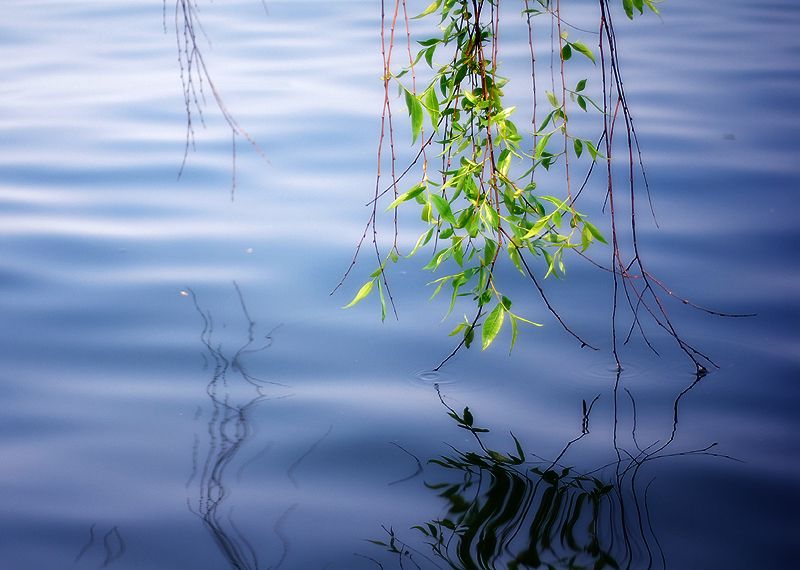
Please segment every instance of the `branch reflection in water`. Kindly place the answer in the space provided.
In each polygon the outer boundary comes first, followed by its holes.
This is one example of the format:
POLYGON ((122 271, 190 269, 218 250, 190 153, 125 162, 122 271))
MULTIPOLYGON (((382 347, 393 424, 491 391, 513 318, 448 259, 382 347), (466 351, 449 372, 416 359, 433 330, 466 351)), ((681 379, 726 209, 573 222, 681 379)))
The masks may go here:
POLYGON ((107 568, 122 557, 126 551, 126 544, 117 526, 113 526, 110 530, 103 534, 102 539, 98 540, 95 530, 97 525, 93 523, 89 529, 89 538, 87 542, 80 550, 73 561, 72 568, 107 568))
MULTIPOLYGON (((257 334, 256 323, 250 315, 238 284, 233 282, 240 307, 247 325, 246 338, 233 350, 226 350, 215 337, 215 325, 211 312, 203 310, 194 291, 188 290, 203 326, 200 338, 203 345, 206 368, 212 372, 206 388, 210 404, 210 413, 206 430, 208 440, 201 459, 201 440, 196 434, 192 460, 193 470, 186 484, 187 490, 194 485, 198 494, 195 499, 186 498, 189 509, 202 520, 230 567, 239 570, 259 569, 259 556, 253 544, 237 526, 233 517, 233 506, 225 504, 229 494, 229 472, 235 459, 253 432, 249 417, 254 408, 265 400, 286 397, 286 394, 269 398, 264 389, 268 385, 286 388, 281 384, 266 381, 250 373, 244 361, 247 357, 264 351, 271 346, 275 328, 264 334, 257 334)), ((256 456, 240 466, 235 474, 237 480, 248 464, 263 456, 270 449, 268 444, 256 456)), ((197 409, 196 420, 202 415, 202 409, 197 409)), ((294 508, 289 508, 279 521, 294 508)))
POLYGON ((512 433, 508 452, 491 449, 485 442, 489 429, 478 425, 469 406, 460 413, 448 403, 437 385, 436 391, 449 416, 463 429, 474 435, 476 446, 471 452, 451 447, 452 453, 427 461, 444 478, 435 483, 426 482, 425 486, 435 492, 444 505, 444 514, 415 526, 405 534, 384 525, 384 536, 370 542, 382 547, 390 562, 374 556, 358 555, 372 561, 377 567, 477 569, 522 568, 574 569, 589 568, 667 568, 667 559, 652 523, 648 497, 654 479, 646 480, 643 468, 653 460, 690 455, 706 455, 733 459, 712 451, 716 443, 699 449, 675 450, 676 440, 681 402, 702 379, 701 374, 672 401, 672 428, 665 440, 642 445, 637 430, 636 400, 630 390, 622 388, 618 372, 613 391, 612 445, 615 458, 595 469, 581 470, 567 464, 567 456, 577 452, 576 444, 590 435, 590 414, 600 395, 588 402, 583 399, 580 429, 555 458, 550 460, 529 452, 512 433), (631 425, 629 437, 623 437, 622 424, 631 425), (622 396, 629 400, 630 406, 622 406, 622 396))

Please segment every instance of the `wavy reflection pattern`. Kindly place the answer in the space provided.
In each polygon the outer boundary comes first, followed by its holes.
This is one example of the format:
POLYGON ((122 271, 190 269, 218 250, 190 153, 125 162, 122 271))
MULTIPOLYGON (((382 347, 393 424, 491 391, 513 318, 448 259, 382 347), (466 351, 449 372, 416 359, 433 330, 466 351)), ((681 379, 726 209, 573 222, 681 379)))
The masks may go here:
MULTIPOLYGON (((211 377, 206 387, 210 403, 210 415, 206 426, 207 442, 202 455, 200 438, 196 435, 193 453, 193 470, 185 485, 188 489, 194 484, 198 494, 196 498, 187 500, 188 509, 201 519, 230 567, 239 570, 256 569, 260 567, 259 557, 253 543, 237 525, 232 515, 234 507, 225 505, 230 493, 229 483, 231 467, 237 455, 253 433, 249 417, 254 408, 269 396, 263 391, 266 384, 281 385, 258 378, 249 372, 244 362, 245 357, 262 352, 271 346, 274 329, 264 334, 257 334, 256 323, 251 317, 238 284, 234 284, 240 307, 247 324, 245 339, 232 351, 227 351, 215 338, 215 324, 211 313, 202 309, 193 290, 188 290, 197 312, 201 316, 203 326, 200 338, 205 349, 204 358, 211 377)), ((240 466, 235 475, 237 480, 242 471, 253 459, 240 466)), ((263 456, 269 449, 268 444, 255 458, 263 456)), ((196 418, 200 417, 202 410, 198 410, 196 418)))
POLYGON ((703 378, 699 376, 673 400, 671 432, 664 440, 642 445, 637 434, 636 403, 631 390, 621 389, 619 373, 614 386, 612 444, 616 459, 589 471, 577 469, 566 464, 565 456, 576 452, 575 445, 590 434, 590 415, 599 395, 590 402, 582 401, 581 431, 565 445, 557 457, 549 461, 526 451, 524 445, 511 433, 512 451, 499 451, 488 447, 484 442, 488 428, 478 426, 469 406, 460 413, 449 404, 436 386, 439 399, 458 426, 474 435, 476 449, 469 451, 452 448, 451 453, 428 461, 444 479, 425 483, 444 505, 444 514, 414 526, 412 536, 384 526, 385 536, 371 542, 382 547, 391 557, 389 561, 363 555, 381 568, 394 563, 400 568, 507 569, 538 568, 556 569, 649 568, 667 568, 667 561, 652 522, 648 499, 653 480, 643 481, 643 467, 653 460, 688 455, 708 455, 731 458, 711 451, 716 443, 700 449, 674 450, 678 428, 679 411, 682 401, 703 378), (623 445, 621 394, 624 390, 630 403, 630 444, 623 445))

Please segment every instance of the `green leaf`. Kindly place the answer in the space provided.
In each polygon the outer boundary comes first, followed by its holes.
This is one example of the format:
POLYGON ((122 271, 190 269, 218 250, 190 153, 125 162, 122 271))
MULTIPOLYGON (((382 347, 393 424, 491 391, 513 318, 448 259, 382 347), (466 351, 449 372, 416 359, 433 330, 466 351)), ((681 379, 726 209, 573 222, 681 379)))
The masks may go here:
POLYGON ((552 112, 548 113, 542 122, 539 126, 540 131, 545 129, 553 117, 555 112, 556 111, 550 111, 552 112))
POLYGON ((583 144, 581 139, 577 138, 573 140, 573 145, 576 156, 579 157, 581 156, 583 149, 583 144))
POLYGON ((591 141, 585 140, 585 144, 588 150, 591 155, 593 160, 597 160, 596 159, 598 155, 598 151, 594 144, 591 141))
POLYGON ((510 167, 512 155, 510 149, 504 149, 500 154, 499 158, 498 158, 496 167, 498 172, 504 177, 507 177, 510 167))
POLYGON ((586 87, 587 81, 586 79, 582 79, 577 83, 575 91, 578 92, 582 91, 586 87))
POLYGON ((529 239, 535 236, 539 233, 551 223, 552 214, 541 217, 527 232, 523 237, 523 239, 529 239))
POLYGON ((381 321, 384 322, 386 317, 386 303, 384 294, 382 286, 380 280, 377 280, 379 294, 381 309, 381 321))
POLYGON ((453 254, 453 258, 459 266, 463 266, 463 249, 462 244, 463 236, 456 236, 452 238, 453 242, 452 248, 453 254))
POLYGON ((452 247, 447 247, 449 248, 442 249, 435 253, 431 259, 426 266, 422 269, 429 270, 435 270, 445 261, 452 255, 452 247))
POLYGON ((586 45, 579 41, 571 43, 572 48, 578 51, 589 59, 594 63, 597 63, 594 55, 592 52, 586 45))
POLYGON ((427 47, 440 43, 442 40, 439 38, 429 38, 429 39, 416 42, 420 45, 427 47))
POLYGON ((592 241, 593 237, 589 229, 585 225, 581 232, 581 251, 584 251, 588 248, 592 241))
POLYGON ((440 105, 434 88, 430 87, 424 94, 424 104, 430 116, 432 125, 434 129, 437 127, 440 115, 440 105))
POLYGON ((560 105, 555 95, 552 91, 547 91, 546 93, 548 99, 552 106, 556 108, 560 107, 560 105))
POLYGON ((509 256, 512 262, 521 274, 525 275, 521 261, 521 257, 518 248, 513 243, 509 243, 507 250, 509 256))
POLYGON ((454 336, 470 325, 466 322, 462 322, 453 329, 451 333, 450 332, 448 336, 454 336))
POLYGON ((484 350, 490 346, 497 336, 501 329, 504 321, 505 313, 504 307, 498 303, 489 315, 483 325, 482 330, 482 350, 484 350))
POLYGON ((629 19, 633 19, 633 0, 623 0, 623 5, 625 12, 629 19))
POLYGON ((406 192, 398 196, 386 209, 387 211, 397 207, 401 203, 412 199, 421 194, 426 189, 426 185, 423 183, 419 183, 406 192))
POLYGON ((474 339, 474 327, 470 325, 465 329, 464 336, 464 341, 465 347, 469 349, 474 339))
POLYGON ((423 107, 418 98, 409 91, 404 89, 406 103, 411 120, 412 132, 412 143, 415 142, 421 131, 423 118, 423 107))
POLYGON ((592 236, 597 240, 605 244, 607 244, 606 240, 601 233, 594 225, 587 221, 584 221, 584 227, 588 229, 592 236))
POLYGON ((492 229, 497 230, 500 222, 499 215, 496 209, 492 206, 485 202, 482 206, 481 211, 484 216, 487 223, 492 229))
POLYGON ((497 244, 493 239, 486 238, 484 246, 483 257, 483 264, 487 266, 491 265, 492 261, 494 260, 497 249, 497 244))
POLYGON ((438 295, 445 283, 452 279, 452 276, 448 276, 438 279, 428 285, 435 283, 439 283, 430 298, 430 300, 434 299, 438 295))
POLYGON ((423 207, 421 214, 421 220, 428 223, 434 223, 435 219, 432 212, 432 208, 430 204, 426 203, 423 207))
POLYGON ((511 325, 512 335, 509 352, 513 350, 514 345, 515 345, 518 334, 518 328, 517 321, 516 317, 512 314, 510 314, 511 320, 511 325))
POLYGON ((453 225, 456 225, 456 221, 454 217, 449 204, 446 199, 441 196, 437 194, 432 194, 430 198, 433 204, 436 208, 439 213, 440 217, 453 225))
POLYGON ((545 277, 548 277, 554 270, 553 258, 549 251, 545 249, 541 250, 545 258, 546 262, 548 266, 548 270, 545 277))
POLYGON ((425 50, 425 57, 426 61, 431 68, 433 67, 433 63, 432 60, 436 47, 435 45, 434 45, 425 50))
POLYGON ((570 46, 570 43, 566 43, 562 48, 561 53, 562 58, 565 62, 566 61, 570 59, 572 55, 572 50, 570 46))
POLYGON ((507 120, 510 116, 516 110, 516 106, 511 106, 504 109, 493 116, 492 119, 494 122, 499 123, 507 120))
POLYGON ((540 138, 536 146, 534 153, 534 159, 538 161, 541 157, 553 133, 552 132, 547 134, 540 138))
POLYGON ((362 300, 370 294, 373 288, 375 283, 375 279, 367 281, 359 290, 351 302, 342 308, 345 309, 349 308, 353 306, 362 300))
POLYGON ((433 0, 429 6, 420 14, 411 19, 417 19, 422 18, 434 12, 438 9, 441 4, 442 0, 433 0))
POLYGON ((454 87, 460 84, 462 80, 466 77, 468 70, 469 70, 467 65, 463 64, 456 68, 453 81, 453 87, 454 87))

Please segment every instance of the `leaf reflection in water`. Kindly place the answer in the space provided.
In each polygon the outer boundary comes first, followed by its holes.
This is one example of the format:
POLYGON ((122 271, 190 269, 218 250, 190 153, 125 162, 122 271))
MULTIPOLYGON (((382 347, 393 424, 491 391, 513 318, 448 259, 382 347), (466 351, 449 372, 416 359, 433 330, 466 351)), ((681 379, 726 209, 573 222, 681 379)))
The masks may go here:
MULTIPOLYGON (((665 440, 642 446, 637 431, 636 403, 631 391, 624 389, 632 416, 629 443, 623 444, 620 376, 618 372, 613 393, 613 447, 616 458, 602 466, 586 471, 567 465, 564 459, 570 449, 590 434, 590 414, 600 395, 589 402, 583 400, 580 432, 566 444, 555 459, 549 460, 525 451, 525 446, 511 433, 510 451, 499 451, 486 446, 485 435, 490 429, 476 425, 475 412, 466 407, 461 413, 449 405, 436 385, 439 399, 459 428, 469 431, 474 437, 477 446, 471 451, 452 448, 452 453, 427 461, 444 476, 440 482, 424 484, 445 504, 443 514, 412 527, 413 533, 402 533, 384 525, 384 536, 371 542, 383 548, 399 568, 507 569, 536 568, 560 569, 603 568, 667 568, 667 560, 652 523, 648 497, 653 480, 643 482, 642 468, 652 460, 689 455, 708 455, 733 459, 711 451, 715 443, 700 449, 674 450, 681 402, 702 379, 700 375, 671 402, 673 414, 671 431, 665 440)), ((382 568, 386 562, 371 556, 363 556, 382 568)))

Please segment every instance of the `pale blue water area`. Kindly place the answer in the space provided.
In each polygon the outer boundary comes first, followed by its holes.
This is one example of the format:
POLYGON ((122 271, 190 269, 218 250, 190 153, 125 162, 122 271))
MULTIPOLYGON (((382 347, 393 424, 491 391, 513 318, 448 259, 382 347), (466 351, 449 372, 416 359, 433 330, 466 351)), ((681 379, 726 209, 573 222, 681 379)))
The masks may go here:
MULTIPOLYGON (((161 2, 6 0, 0 31, 0 456, 0 569, 252 569, 444 568, 415 526, 451 515, 436 483, 489 512, 487 536, 508 531, 510 519, 523 521, 506 550, 480 563, 452 557, 455 568, 505 568, 530 537, 559 568, 570 555, 593 561, 585 509, 574 547, 552 514, 553 544, 529 536, 548 485, 529 469, 547 466, 582 430, 582 401, 593 401, 589 433, 561 456, 563 510, 583 505, 575 474, 584 472, 611 486, 597 534, 621 568, 795 568, 800 499, 800 392, 799 141, 800 6, 792 0, 766 2, 670 0, 662 5, 663 17, 616 23, 623 69, 661 228, 642 215, 642 247, 651 270, 695 303, 728 312, 758 313, 753 319, 718 319, 672 302, 669 310, 685 338, 712 356, 721 367, 696 383, 692 366, 657 329, 652 331, 660 359, 636 339, 621 352, 625 367, 617 385, 609 343, 611 280, 576 258, 563 281, 546 288, 566 319, 602 350, 580 350, 522 281, 514 291, 515 307, 546 327, 523 330, 511 356, 503 336, 491 350, 462 352, 438 374, 430 371, 452 348, 444 300, 429 302, 422 259, 401 263, 390 278, 401 319, 381 324, 375 302, 340 310, 373 267, 367 255, 343 290, 328 296, 349 263, 368 213, 382 96, 378 1, 326 2, 197 2, 207 39, 200 39, 211 75, 229 110, 265 151, 265 160, 240 137, 237 144, 235 200, 231 201, 231 134, 210 99, 180 180, 186 126, 170 1, 164 26, 161 2), (427 461, 481 448, 448 414, 434 388, 437 382, 446 403, 459 413, 469 405, 489 447, 516 454, 512 431, 530 462, 512 473, 468 462, 448 470, 427 461), (390 542, 385 529, 393 529, 404 555, 368 541, 390 542), (658 451, 638 468, 615 467, 658 451)), ((507 92, 525 104, 527 57, 525 29, 510 2, 501 56, 519 80, 507 92)), ((400 162, 412 153, 399 127, 400 162)), ((574 25, 595 25, 575 13, 574 25)))

